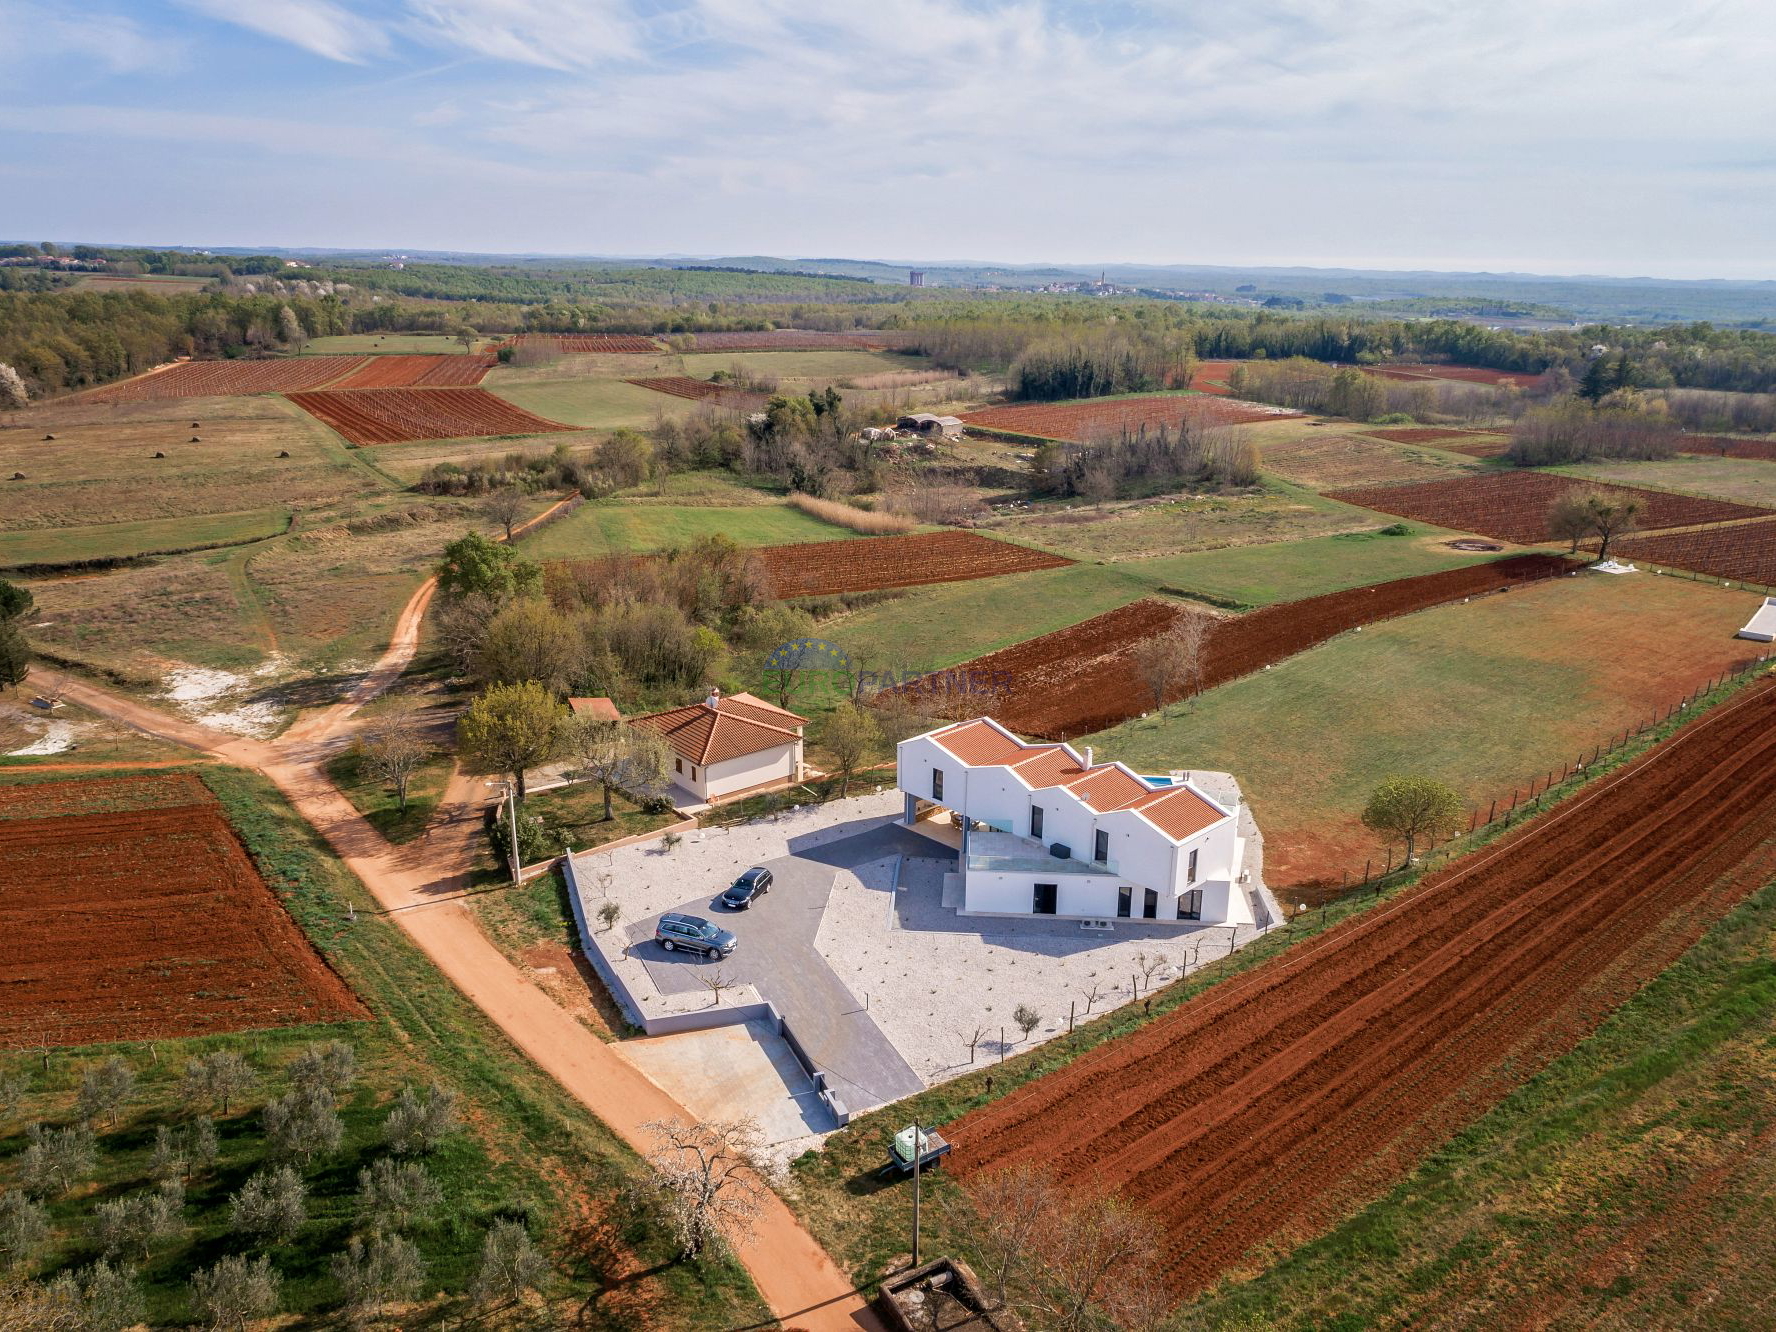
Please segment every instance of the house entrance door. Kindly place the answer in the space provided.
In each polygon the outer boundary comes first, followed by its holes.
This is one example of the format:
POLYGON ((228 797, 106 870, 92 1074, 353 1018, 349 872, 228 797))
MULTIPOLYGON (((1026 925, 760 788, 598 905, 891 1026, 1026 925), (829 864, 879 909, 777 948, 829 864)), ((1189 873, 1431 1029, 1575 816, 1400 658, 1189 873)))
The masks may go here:
POLYGON ((1033 887, 1033 905, 1032 909, 1035 914, 1055 915, 1057 907, 1058 885, 1050 883, 1035 883, 1033 887))
POLYGON ((1158 894, 1157 890, 1150 888, 1144 889, 1143 919, 1157 919, 1158 894))

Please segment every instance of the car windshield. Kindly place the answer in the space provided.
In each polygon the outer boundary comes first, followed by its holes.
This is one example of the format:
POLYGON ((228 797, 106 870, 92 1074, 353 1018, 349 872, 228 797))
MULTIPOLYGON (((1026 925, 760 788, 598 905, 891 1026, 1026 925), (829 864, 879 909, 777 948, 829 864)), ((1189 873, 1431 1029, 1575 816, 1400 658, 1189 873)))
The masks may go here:
POLYGON ((716 937, 717 933, 716 927, 707 922, 694 923, 687 921, 686 926, 688 931, 703 939, 712 939, 716 937))

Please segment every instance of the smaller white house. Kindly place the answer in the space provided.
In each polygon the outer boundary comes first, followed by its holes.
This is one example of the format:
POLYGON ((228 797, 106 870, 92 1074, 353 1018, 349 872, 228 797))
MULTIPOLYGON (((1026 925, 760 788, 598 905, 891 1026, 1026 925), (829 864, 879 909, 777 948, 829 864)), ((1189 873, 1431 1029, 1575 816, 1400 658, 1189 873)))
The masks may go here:
POLYGON ((969 915, 1042 915, 1098 921, 1121 918, 1160 922, 1255 923, 1255 913, 1244 884, 1245 840, 1239 833, 1239 809, 1220 804, 1181 772, 1156 777, 1138 773, 1119 762, 1095 763, 1092 751, 1058 743, 1028 744, 989 717, 947 725, 898 745, 898 778, 909 826, 939 810, 951 811, 962 828, 960 912, 969 915))
POLYGON ((714 689, 702 702, 628 719, 628 725, 658 733, 674 753, 674 782, 704 802, 750 790, 800 782, 804 775, 804 737, 806 719, 745 692, 726 697, 714 689))

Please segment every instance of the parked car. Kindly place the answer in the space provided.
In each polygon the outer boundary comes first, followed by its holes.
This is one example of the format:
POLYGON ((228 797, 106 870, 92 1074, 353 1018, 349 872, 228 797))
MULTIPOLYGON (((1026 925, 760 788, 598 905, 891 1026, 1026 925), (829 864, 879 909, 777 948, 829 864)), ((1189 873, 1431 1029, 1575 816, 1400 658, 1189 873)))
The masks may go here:
POLYGON ((721 929, 702 917, 679 913, 668 913, 662 916, 656 927, 655 938, 666 951, 682 950, 704 954, 713 960, 729 955, 738 943, 737 937, 729 931, 721 929))
POLYGON ((773 882, 772 871, 762 867, 754 867, 745 871, 721 896, 722 905, 730 909, 747 909, 757 897, 767 893, 773 882))

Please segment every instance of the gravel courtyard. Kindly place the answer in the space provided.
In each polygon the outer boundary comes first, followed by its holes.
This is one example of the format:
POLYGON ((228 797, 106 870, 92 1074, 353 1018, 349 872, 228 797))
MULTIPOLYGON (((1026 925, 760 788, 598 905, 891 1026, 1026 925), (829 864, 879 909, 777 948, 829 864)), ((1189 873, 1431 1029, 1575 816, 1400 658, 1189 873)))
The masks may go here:
POLYGON ((976 1066, 1066 1031, 1070 1004, 1081 1018, 1109 1010, 1257 936, 1250 927, 1162 925, 1122 920, 1109 932, 1084 930, 1077 921, 962 916, 943 904, 944 878, 956 868, 956 851, 937 836, 898 826, 902 797, 892 788, 731 828, 697 830, 670 852, 653 843, 577 855, 574 864, 590 916, 607 897, 619 904, 621 924, 593 936, 601 952, 650 1015, 687 1012, 715 1002, 703 978, 714 967, 728 973, 722 1004, 771 1000, 854 1111, 968 1071, 972 1038, 976 1066), (662 911, 687 910, 735 931, 742 942, 730 959, 715 964, 666 953, 653 940, 653 925, 662 911), (772 866, 779 885, 748 912, 725 912, 713 900, 740 871, 756 864, 772 866), (1043 1019, 1026 1040, 1011 1015, 1026 1004, 1043 1019))

